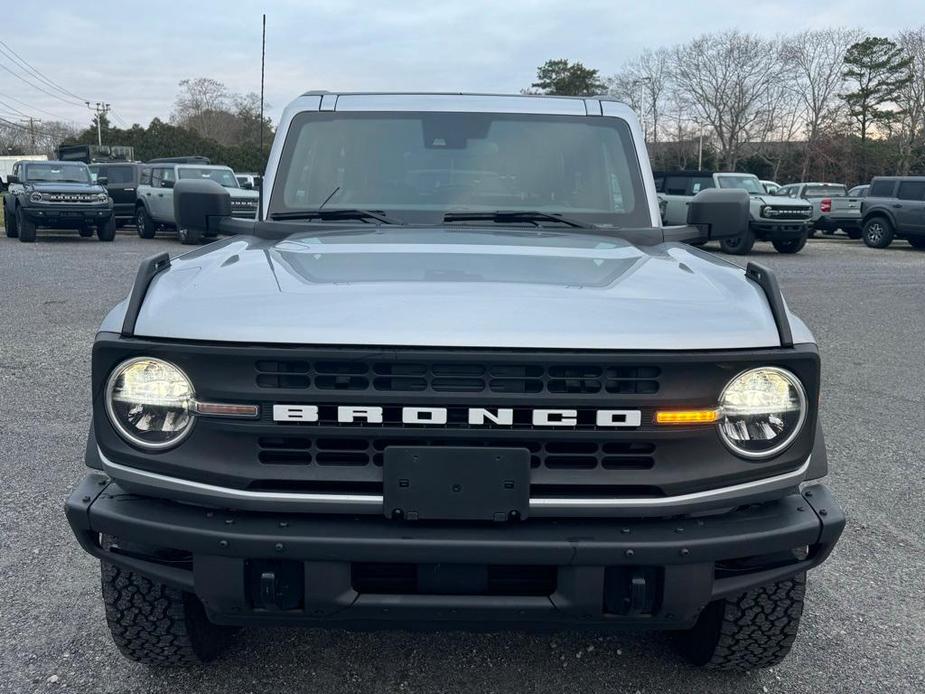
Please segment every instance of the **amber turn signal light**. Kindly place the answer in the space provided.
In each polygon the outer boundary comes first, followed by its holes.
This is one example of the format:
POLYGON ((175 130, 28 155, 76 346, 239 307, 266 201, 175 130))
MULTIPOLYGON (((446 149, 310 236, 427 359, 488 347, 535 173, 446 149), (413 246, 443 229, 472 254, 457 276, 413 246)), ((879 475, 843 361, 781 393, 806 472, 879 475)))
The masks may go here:
POLYGON ((719 418, 719 409, 702 409, 700 410, 667 410, 657 411, 655 419, 657 424, 674 425, 701 424, 715 423, 719 418))

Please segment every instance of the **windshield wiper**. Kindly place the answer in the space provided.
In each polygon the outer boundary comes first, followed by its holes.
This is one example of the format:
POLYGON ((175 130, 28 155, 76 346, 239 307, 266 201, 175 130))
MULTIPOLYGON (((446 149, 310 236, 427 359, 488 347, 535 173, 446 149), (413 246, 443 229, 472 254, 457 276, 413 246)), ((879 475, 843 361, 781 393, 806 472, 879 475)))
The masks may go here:
POLYGON ((272 213, 271 220, 305 220, 318 219, 323 221, 328 220, 361 220, 368 219, 377 221, 384 224, 405 224, 403 221, 378 212, 360 209, 350 209, 344 208, 320 209, 272 213))
POLYGON ((576 228, 592 228, 593 225, 585 223, 557 214, 532 211, 510 210, 512 211, 498 210, 487 212, 449 212, 444 215, 443 222, 486 221, 490 221, 498 223, 519 222, 532 222, 541 227, 540 221, 553 222, 576 228))

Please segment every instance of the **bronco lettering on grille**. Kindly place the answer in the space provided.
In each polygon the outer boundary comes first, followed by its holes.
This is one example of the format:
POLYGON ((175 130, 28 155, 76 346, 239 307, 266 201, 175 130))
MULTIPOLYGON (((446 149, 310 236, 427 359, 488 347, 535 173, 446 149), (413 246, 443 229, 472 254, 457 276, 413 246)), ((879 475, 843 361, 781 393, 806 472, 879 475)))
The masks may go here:
MULTIPOLYGON (((578 411, 574 409, 529 409, 531 425, 539 427, 576 427, 578 423, 578 411)), ((337 424, 351 424, 355 423, 382 424, 384 420, 384 408, 379 406, 337 406, 336 420, 337 424)), ((273 421, 281 422, 320 423, 320 417, 318 405, 274 404, 273 409, 273 421)), ((403 424, 446 425, 448 418, 448 408, 436 407, 401 407, 401 420, 403 424)), ((482 426, 490 423, 500 426, 514 426, 515 408, 467 408, 469 425, 482 426)), ((638 427, 641 423, 641 410, 630 410, 603 409, 594 411, 596 427, 638 427)))

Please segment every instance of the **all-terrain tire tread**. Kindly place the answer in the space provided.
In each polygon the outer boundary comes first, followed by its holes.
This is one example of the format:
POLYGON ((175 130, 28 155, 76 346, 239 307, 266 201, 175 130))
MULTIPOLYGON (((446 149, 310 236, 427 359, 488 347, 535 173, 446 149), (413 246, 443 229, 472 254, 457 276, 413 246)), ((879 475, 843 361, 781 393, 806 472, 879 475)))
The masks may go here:
POLYGON ((789 652, 797 635, 805 597, 805 573, 792 578, 750 590, 733 599, 724 600, 719 637, 711 659, 704 665, 708 668, 722 670, 745 671, 772 666, 781 662, 789 652))
POLYGON ((195 622, 199 615, 194 614, 194 598, 168 586, 150 580, 139 574, 119 568, 106 562, 101 562, 101 582, 107 620, 114 641, 123 655, 132 660, 148 665, 189 667, 213 658, 212 647, 205 654, 195 635, 195 622))

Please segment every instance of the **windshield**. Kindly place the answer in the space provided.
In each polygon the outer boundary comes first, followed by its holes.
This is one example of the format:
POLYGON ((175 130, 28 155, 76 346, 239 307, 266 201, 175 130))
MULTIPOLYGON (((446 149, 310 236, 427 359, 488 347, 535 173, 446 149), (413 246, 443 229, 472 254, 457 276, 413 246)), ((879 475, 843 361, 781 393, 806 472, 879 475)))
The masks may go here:
POLYGON ((230 168, 182 167, 178 167, 178 177, 181 179, 210 179, 227 188, 239 188, 238 181, 233 172, 230 168))
POLYGON ((804 197, 809 198, 836 197, 844 197, 847 195, 845 186, 839 185, 827 185, 823 186, 806 186, 804 193, 804 197))
POLYGON ((620 119, 513 114, 469 113, 395 113, 303 113, 296 117, 287 138, 271 198, 270 214, 282 214, 315 209, 324 204, 324 210, 355 209, 383 211, 406 222, 440 222, 447 213, 510 211, 531 211, 562 215, 588 223, 628 226, 652 226, 642 180, 628 125, 620 119))
POLYGON ((80 163, 31 163, 24 165, 25 180, 29 182, 61 182, 90 183, 91 179, 89 170, 86 164, 80 163))
POLYGON ((743 175, 724 175, 717 177, 719 187, 725 189, 741 189, 753 194, 767 194, 760 182, 755 176, 743 175))

